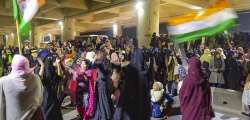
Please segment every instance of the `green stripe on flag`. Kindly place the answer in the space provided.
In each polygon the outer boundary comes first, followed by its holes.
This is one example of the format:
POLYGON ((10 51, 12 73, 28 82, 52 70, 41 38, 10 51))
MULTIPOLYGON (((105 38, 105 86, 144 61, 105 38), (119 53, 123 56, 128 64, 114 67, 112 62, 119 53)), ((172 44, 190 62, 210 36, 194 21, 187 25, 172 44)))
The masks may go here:
POLYGON ((19 25, 19 29, 20 35, 22 39, 26 39, 29 38, 29 34, 31 29, 31 24, 29 23, 25 23, 22 18, 23 18, 20 11, 17 1, 18 0, 12 0, 13 10, 13 16, 15 20, 18 20, 19 25))
POLYGON ((173 36, 174 42, 177 42, 178 43, 190 41, 197 40, 204 36, 210 36, 214 35, 218 33, 224 32, 226 30, 231 28, 235 26, 236 22, 236 19, 231 19, 227 20, 213 27, 211 27, 197 31, 196 31, 189 33, 178 35, 173 36))
POLYGON ((12 0, 13 6, 13 15, 16 20, 19 15, 19 8, 17 4, 17 1, 16 0, 12 0))

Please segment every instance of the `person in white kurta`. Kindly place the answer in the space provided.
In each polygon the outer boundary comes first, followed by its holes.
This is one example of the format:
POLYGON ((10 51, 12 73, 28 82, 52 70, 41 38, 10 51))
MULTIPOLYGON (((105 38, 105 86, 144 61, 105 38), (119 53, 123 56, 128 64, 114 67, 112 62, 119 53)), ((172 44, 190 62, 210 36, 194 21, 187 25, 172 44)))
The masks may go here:
POLYGON ((36 112, 40 106, 42 102, 42 96, 43 90, 41 81, 38 75, 33 74, 33 69, 29 68, 29 61, 23 56, 19 55, 15 55, 12 62, 12 70, 10 74, 1 78, 0 79, 0 120, 29 120, 33 119, 36 112))
POLYGON ((245 114, 249 116, 250 116, 250 73, 248 76, 245 84, 243 93, 242 98, 242 106, 243 114, 245 114))

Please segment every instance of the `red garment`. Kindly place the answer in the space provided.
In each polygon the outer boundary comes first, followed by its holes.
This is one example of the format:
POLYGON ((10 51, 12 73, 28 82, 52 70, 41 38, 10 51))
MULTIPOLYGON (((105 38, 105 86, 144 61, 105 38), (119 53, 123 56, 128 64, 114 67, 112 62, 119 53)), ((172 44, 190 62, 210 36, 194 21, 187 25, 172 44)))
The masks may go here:
POLYGON ((180 90, 180 96, 179 94, 180 100, 180 104, 182 116, 182 120, 211 120, 211 109, 211 94, 209 85, 208 81, 203 74, 201 70, 201 64, 199 60, 195 57, 193 57, 188 61, 189 65, 188 74, 186 78, 183 82, 182 86, 180 90))
POLYGON ((32 120, 45 120, 44 117, 41 107, 38 107, 37 111, 36 111, 31 119, 32 120))
POLYGON ((97 78, 97 73, 96 69, 92 69, 94 70, 88 71, 84 74, 87 74, 85 75, 89 77, 89 94, 88 105, 86 106, 77 106, 77 108, 76 108, 78 112, 81 116, 83 119, 84 120, 89 120, 90 117, 92 117, 90 116, 94 114, 94 109, 95 93, 95 82, 97 78))
POLYGON ((68 89, 70 93, 71 101, 74 103, 76 103, 76 93, 77 85, 77 81, 75 80, 70 80, 69 82, 68 89))
POLYGON ((77 81, 75 80, 71 80, 70 79, 68 88, 70 91, 71 92, 73 93, 76 92, 77 86, 77 81))

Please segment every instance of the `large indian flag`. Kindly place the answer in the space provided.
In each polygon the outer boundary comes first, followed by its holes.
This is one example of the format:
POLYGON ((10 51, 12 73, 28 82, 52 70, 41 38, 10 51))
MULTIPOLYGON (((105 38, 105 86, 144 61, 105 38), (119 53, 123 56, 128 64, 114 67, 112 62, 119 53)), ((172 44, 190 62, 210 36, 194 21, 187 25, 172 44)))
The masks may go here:
POLYGON ((215 4, 215 5, 211 6, 204 10, 199 12, 192 13, 182 16, 170 19, 167 23, 169 24, 169 25, 168 29, 171 36, 173 36, 175 42, 183 42, 195 40, 199 39, 204 36, 209 36, 213 35, 217 33, 223 32, 228 29, 233 27, 236 23, 237 15, 234 10, 230 8, 230 4, 225 0, 220 0, 220 1, 215 4))
POLYGON ((30 22, 37 12, 39 8, 40 7, 45 4, 45 0, 12 0, 13 6, 13 12, 14 18, 18 21, 20 34, 23 36, 25 36, 29 35, 29 33, 31 26, 29 22, 30 22))

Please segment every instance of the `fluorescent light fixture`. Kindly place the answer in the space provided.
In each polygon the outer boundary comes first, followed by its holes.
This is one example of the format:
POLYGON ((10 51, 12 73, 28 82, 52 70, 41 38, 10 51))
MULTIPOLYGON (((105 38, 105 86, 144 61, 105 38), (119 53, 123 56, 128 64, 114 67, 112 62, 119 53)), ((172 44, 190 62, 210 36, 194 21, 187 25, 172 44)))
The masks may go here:
POLYGON ((61 26, 63 26, 63 21, 59 21, 58 24, 61 26))
POLYGON ((191 9, 198 10, 202 10, 204 8, 197 6, 192 6, 191 9))
POLYGON ((203 8, 199 6, 188 3, 180 0, 163 0, 163 1, 168 3, 171 4, 180 6, 195 10, 202 10, 203 8))
POLYGON ((135 7, 137 11, 138 16, 143 16, 144 12, 143 6, 143 2, 142 1, 138 1, 135 6, 135 7))
POLYGON ((113 35, 115 38, 118 34, 118 26, 115 22, 115 24, 113 24, 113 35))

